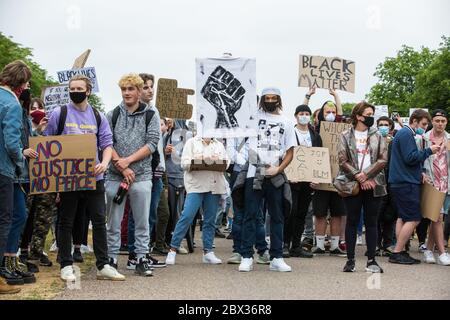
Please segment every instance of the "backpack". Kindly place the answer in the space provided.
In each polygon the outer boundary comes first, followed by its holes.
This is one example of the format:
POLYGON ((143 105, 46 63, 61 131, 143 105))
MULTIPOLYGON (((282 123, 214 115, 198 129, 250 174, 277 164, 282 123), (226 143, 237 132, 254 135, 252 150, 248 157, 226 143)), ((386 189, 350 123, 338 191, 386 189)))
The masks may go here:
MULTIPOLYGON (((120 115, 120 106, 117 106, 113 111, 112 117, 111 121, 112 125, 113 142, 115 143, 116 142, 115 135, 115 127, 117 123, 117 121, 120 115)), ((151 162, 152 171, 154 172, 158 166, 160 162, 160 155, 157 148, 156 149, 154 153, 152 153, 152 164, 151 162)), ((145 112, 145 131, 147 134, 148 126, 149 124, 155 113, 155 112, 149 109, 148 108, 145 112)))
MULTIPOLYGON (((57 131, 56 135, 61 135, 63 131, 67 116, 67 105, 63 105, 60 109, 61 109, 60 115, 59 117, 57 131)), ((99 139, 98 134, 100 129, 101 123, 101 116, 98 110, 92 107, 96 120, 97 128, 96 139, 97 137, 97 145, 99 161, 101 162, 102 160, 102 152, 100 152, 99 145, 99 139)))

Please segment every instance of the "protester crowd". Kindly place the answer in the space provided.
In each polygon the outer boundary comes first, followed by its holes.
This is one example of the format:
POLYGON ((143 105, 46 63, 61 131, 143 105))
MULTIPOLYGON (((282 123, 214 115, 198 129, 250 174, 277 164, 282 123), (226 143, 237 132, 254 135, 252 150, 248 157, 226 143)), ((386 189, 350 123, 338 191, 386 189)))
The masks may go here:
POLYGON ((374 121, 375 106, 363 101, 355 105, 350 115, 344 115, 337 91, 329 90, 335 101, 326 101, 313 113, 310 104, 316 89, 311 88, 292 116, 284 112, 280 89, 273 87, 264 89, 258 101, 256 136, 241 138, 221 138, 205 137, 181 119, 162 118, 153 102, 155 78, 147 73, 125 75, 117 82, 123 98, 106 116, 88 103, 93 87, 88 77, 76 75, 68 82, 71 103, 56 108, 48 115, 43 102, 30 94, 31 69, 20 60, 7 65, 0 74, 0 293, 18 293, 21 285, 36 282, 35 272, 59 262, 61 280, 76 281, 73 263, 83 262, 83 254, 90 250, 88 229, 92 229, 93 252, 96 259, 97 279, 123 281, 126 277, 119 272, 118 254, 128 254, 127 268, 139 276, 152 276, 155 269, 178 263, 177 254, 188 254, 196 245, 193 239, 197 224, 202 232, 203 263, 217 265, 224 261, 214 253, 214 237, 230 238, 230 255, 225 262, 238 265, 239 272, 250 272, 255 263, 269 266, 270 271, 292 272, 286 258, 320 258, 321 254, 347 258, 342 263, 343 272, 356 271, 355 250, 364 224, 367 262, 365 268, 367 272, 381 273, 389 267, 379 265, 375 257, 388 255, 390 263, 412 265, 422 262, 410 255, 412 235, 417 233, 424 262, 450 266, 450 257, 446 251, 449 234, 450 180, 449 135, 446 130, 448 116, 445 110, 431 108, 431 114, 421 109, 413 112, 407 125, 397 131, 391 118, 384 116, 374 121), (31 136, 75 135, 94 134, 96 138, 95 189, 56 193, 30 194, 29 161, 39 156, 28 144, 31 136), (338 151, 339 173, 334 182, 337 191, 325 190, 315 183, 289 181, 283 170, 292 162, 295 146, 323 147, 319 129, 324 122, 345 122, 352 125, 339 136, 338 151), (427 182, 446 195, 438 221, 431 221, 421 216, 421 187, 427 182), (57 261, 51 261, 43 249, 50 229, 56 240, 51 250, 57 250, 57 261), (192 170, 195 163, 217 165, 214 169, 192 170), (186 237, 188 250, 181 244, 186 237), (224 221, 227 225, 227 230, 221 230, 224 221))

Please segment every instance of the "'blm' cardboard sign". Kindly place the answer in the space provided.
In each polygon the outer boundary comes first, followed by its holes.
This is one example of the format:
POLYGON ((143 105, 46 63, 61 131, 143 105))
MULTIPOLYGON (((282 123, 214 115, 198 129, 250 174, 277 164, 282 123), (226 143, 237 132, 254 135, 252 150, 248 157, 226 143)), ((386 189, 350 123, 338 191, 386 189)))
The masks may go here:
MULTIPOLYGON (((338 145, 340 141, 340 136, 342 132, 350 128, 351 124, 322 121, 321 123, 320 134, 323 143, 323 147, 328 148, 329 152, 330 159, 331 173, 331 177, 333 180, 337 176, 339 171, 338 150, 338 145)), ((322 190, 338 192, 331 183, 329 184, 320 184, 317 189, 322 190)))
POLYGON ((96 161, 96 137, 92 134, 87 135, 68 135, 54 136, 30 137, 30 148, 34 149, 38 154, 38 159, 30 159, 29 167, 30 185, 30 194, 34 194, 58 192, 65 192, 85 190, 95 190, 96 186, 96 179, 94 172, 96 161))
POLYGON ((306 55, 300 55, 300 64, 298 86, 301 87, 313 87, 346 91, 354 93, 355 88, 355 63, 352 61, 335 57, 329 57, 306 55))
POLYGON ((290 182, 303 182, 326 183, 331 183, 331 173, 329 152, 327 148, 298 146, 294 148, 294 154, 292 162, 289 165, 284 171, 287 177, 290 182))
POLYGON ((187 103, 187 96, 195 94, 194 90, 188 89, 177 88, 177 80, 160 78, 158 81, 157 91, 156 106, 158 108, 161 117, 165 117, 177 119, 190 119, 192 116, 193 106, 187 103))

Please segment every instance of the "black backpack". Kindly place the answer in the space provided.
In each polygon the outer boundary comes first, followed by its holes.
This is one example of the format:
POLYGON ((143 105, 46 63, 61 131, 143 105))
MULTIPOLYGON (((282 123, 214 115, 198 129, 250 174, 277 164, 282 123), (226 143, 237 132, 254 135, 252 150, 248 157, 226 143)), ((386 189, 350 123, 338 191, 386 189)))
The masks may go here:
MULTIPOLYGON (((116 142, 115 135, 115 127, 117 123, 117 121, 120 115, 120 106, 117 106, 113 111, 111 122, 112 122, 112 131, 114 144, 116 142)), ((153 173, 158 166, 160 162, 160 156, 157 147, 155 151, 152 155, 152 162, 151 164, 153 173)), ((155 113, 155 112, 149 109, 148 108, 145 112, 145 129, 147 134, 148 126, 149 124, 155 113)))
MULTIPOLYGON (((61 135, 64 130, 64 128, 67 116, 67 105, 63 105, 60 109, 61 109, 60 116, 58 122, 57 132, 56 135, 61 135)), ((98 110, 92 107, 96 120, 97 126, 97 131, 96 135, 99 160, 101 163, 102 159, 102 152, 100 152, 99 145, 99 139, 98 134, 100 130, 101 122, 101 116, 98 110)))

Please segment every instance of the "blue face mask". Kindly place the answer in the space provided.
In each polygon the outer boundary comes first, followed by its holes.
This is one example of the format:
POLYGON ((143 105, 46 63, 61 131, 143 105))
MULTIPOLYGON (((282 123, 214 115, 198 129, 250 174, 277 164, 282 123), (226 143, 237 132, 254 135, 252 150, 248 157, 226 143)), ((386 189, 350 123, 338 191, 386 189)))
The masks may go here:
POLYGON ((380 134, 384 137, 386 137, 388 135, 389 131, 389 127, 385 126, 382 126, 378 128, 380 134))
POLYGON ((422 135, 426 132, 425 131, 423 128, 419 127, 415 129, 415 131, 417 135, 422 135))

